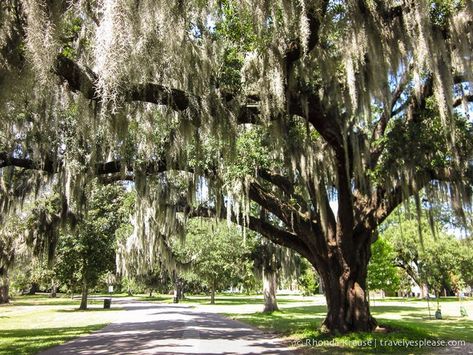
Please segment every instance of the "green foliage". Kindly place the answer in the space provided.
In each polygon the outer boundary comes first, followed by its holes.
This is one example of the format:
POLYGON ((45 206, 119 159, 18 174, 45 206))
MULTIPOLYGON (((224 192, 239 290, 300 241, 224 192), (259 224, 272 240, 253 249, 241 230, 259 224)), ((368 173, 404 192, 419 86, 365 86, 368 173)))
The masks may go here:
POLYGON ((254 25, 251 18, 251 14, 239 11, 235 0, 224 0, 221 7, 222 15, 222 21, 218 22, 215 29, 217 36, 223 39, 240 52, 249 52, 255 49, 255 47, 259 39, 256 35, 254 25))
POLYGON ((271 161, 268 149, 265 140, 266 136, 261 128, 251 128, 249 129, 242 129, 237 139, 235 160, 230 164, 228 165, 226 177, 230 181, 243 178, 249 175, 253 175, 258 168, 265 168, 269 167, 271 161))
POLYGON ((108 324, 117 319, 122 311, 117 309, 105 310, 96 308, 85 311, 75 311, 79 301, 68 298, 54 298, 31 296, 20 296, 13 300, 11 306, 2 308, 0 327, 0 355, 20 354, 24 355, 35 354, 42 350, 56 346, 81 336, 103 328, 108 324))
POLYGON ((74 289, 79 284, 86 283, 88 287, 95 287, 99 280, 100 276, 107 272, 115 271, 115 232, 126 217, 118 207, 122 204, 125 195, 122 187, 114 185, 94 186, 89 195, 88 207, 83 218, 74 230, 61 236, 58 247, 56 264, 55 268, 58 279, 70 289, 74 289))
POLYGON ((400 282, 397 269, 394 264, 394 260, 396 255, 391 245, 383 239, 379 238, 376 242, 371 245, 372 256, 368 268, 368 278, 367 276, 368 289, 373 290, 395 291, 399 290, 400 282))
POLYGON ((303 295, 308 296, 317 294, 319 291, 320 278, 314 269, 306 259, 301 259, 302 261, 300 267, 300 275, 297 280, 299 287, 302 291, 303 295))
POLYGON ((428 220, 424 215, 426 211, 422 210, 422 215, 420 219, 420 227, 423 237, 422 244, 419 235, 418 219, 413 208, 409 211, 402 207, 386 221, 384 231, 382 228, 382 236, 392 247, 395 256, 394 261, 396 265, 404 269, 418 285, 425 283, 435 292, 440 292, 445 288, 452 291, 458 291, 464 285, 471 285, 473 268, 473 259, 469 240, 459 240, 446 232, 448 224, 443 225, 439 223, 442 219, 438 217, 441 211, 433 211, 437 222, 430 226, 428 220))
POLYGON ((440 238, 434 243, 427 243, 425 250, 421 255, 420 269, 419 270, 420 278, 426 282, 429 287, 439 295, 444 288, 458 292, 464 285, 463 275, 467 272, 471 273, 473 269, 473 259, 469 260, 470 268, 461 270, 460 265, 462 258, 466 256, 464 251, 459 242, 450 236, 445 236, 440 238))
POLYGON ((181 275, 190 282, 200 280, 209 289, 220 290, 224 290, 232 286, 236 286, 244 281, 252 267, 252 263, 249 258, 250 254, 250 245, 244 242, 241 232, 235 227, 229 227, 223 223, 216 223, 211 221, 194 219, 189 221, 188 232, 183 243, 177 243, 174 247, 182 263, 190 263, 190 271, 181 275))
POLYGON ((452 118, 452 134, 455 134, 458 151, 451 151, 448 139, 444 134, 445 128, 441 121, 434 99, 430 98, 427 102, 427 107, 422 114, 424 119, 412 122, 407 127, 403 119, 397 119, 390 122, 388 134, 376 142, 375 145, 384 147, 386 152, 381 161, 371 173, 376 182, 382 181, 394 171, 402 171, 402 167, 414 167, 418 170, 428 170, 435 171, 441 168, 453 168, 452 164, 467 160, 473 151, 473 146, 471 140, 473 129, 472 125, 463 117, 456 115, 452 118))
POLYGON ((447 26, 448 22, 455 13, 457 11, 465 4, 465 0, 430 0, 430 15, 432 19, 434 24, 438 26, 443 28, 447 26))
POLYGON ((80 46, 80 44, 84 45, 86 41, 82 40, 77 43, 78 37, 83 25, 83 21, 80 17, 76 17, 69 13, 65 18, 63 22, 62 36, 61 40, 62 44, 61 55, 67 58, 72 59, 76 59, 78 55, 78 50, 77 50, 80 46))
POLYGON ((156 291, 161 294, 166 294, 170 292, 173 288, 173 286, 170 271, 163 265, 156 265, 152 270, 148 270, 145 274, 136 275, 134 278, 136 284, 140 286, 151 294, 152 292, 156 291))

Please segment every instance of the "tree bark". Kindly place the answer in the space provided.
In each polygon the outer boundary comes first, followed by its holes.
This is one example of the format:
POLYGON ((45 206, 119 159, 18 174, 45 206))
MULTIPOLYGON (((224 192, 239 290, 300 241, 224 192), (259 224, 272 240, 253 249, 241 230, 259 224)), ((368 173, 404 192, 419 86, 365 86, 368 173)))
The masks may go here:
POLYGON ((34 282, 31 285, 31 287, 28 293, 28 295, 35 295, 39 290, 39 284, 34 282))
POLYGON ((213 281, 211 285, 211 299, 210 303, 213 304, 215 304, 215 282, 213 281))
POLYGON ((369 239, 362 245, 357 245, 357 250, 346 249, 338 246, 329 252, 327 259, 323 263, 319 262, 315 263, 323 281, 327 305, 327 315, 322 325, 322 330, 332 333, 342 333, 363 331, 370 332, 376 328, 377 324, 376 320, 371 315, 367 296, 368 292, 366 286, 367 268, 370 256, 370 243, 369 239))
POLYGON ((57 285, 53 282, 51 287, 51 291, 50 296, 52 298, 56 298, 57 296, 57 285))
POLYGON ((82 287, 81 301, 79 309, 84 310, 88 309, 87 308, 88 296, 88 285, 86 280, 83 280, 82 287))
POLYGON ((277 273, 270 268, 263 268, 263 288, 264 304, 264 308, 263 313, 271 313, 275 311, 279 310, 278 307, 276 298, 277 280, 277 273))
POLYGON ((10 282, 8 274, 9 273, 5 270, 0 277, 0 304, 7 303, 9 303, 9 290, 10 282))

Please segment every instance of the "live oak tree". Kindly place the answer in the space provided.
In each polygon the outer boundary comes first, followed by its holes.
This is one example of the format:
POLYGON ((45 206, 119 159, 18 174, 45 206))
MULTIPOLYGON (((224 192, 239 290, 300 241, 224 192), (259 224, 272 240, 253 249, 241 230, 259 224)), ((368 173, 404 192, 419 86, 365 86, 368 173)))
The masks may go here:
POLYGON ((304 261, 297 255, 289 249, 273 243, 266 238, 262 239, 258 234, 255 238, 256 242, 253 248, 252 255, 254 269, 256 275, 262 277, 263 287, 264 313, 270 313, 279 310, 276 295, 278 286, 286 278, 289 282, 304 270, 302 265, 304 261))
POLYGON ((261 274, 263 282, 264 313, 270 313, 279 310, 277 303, 276 295, 278 284, 278 273, 280 273, 281 265, 280 254, 281 250, 275 245, 270 242, 262 240, 260 244, 256 248, 254 255, 254 262, 255 266, 261 274))
MULTIPOLYGON (((150 255, 160 254, 169 261, 168 239, 182 230, 182 217, 200 215, 225 218, 258 232, 275 243, 291 248, 307 258, 319 273, 325 287, 328 309, 324 325, 329 331, 371 331, 376 325, 368 306, 366 294, 367 266, 374 232, 396 206, 426 188, 433 198, 448 197, 459 214, 470 201, 471 126, 467 118, 471 96, 472 3, 459 0, 373 0, 253 1, 86 0, 56 1, 34 0, 6 0, 0 6, 0 47, 1 107, 0 168, 35 171, 31 183, 60 185, 63 210, 76 211, 84 204, 83 188, 97 174, 104 183, 116 180, 134 180, 138 195, 133 240, 150 255), (236 153, 235 137, 258 131, 260 150, 236 153), (235 172, 231 167, 243 163, 248 166, 235 172), (209 193, 202 193, 202 180, 209 193)), ((2 187, 2 210, 15 209, 13 197, 2 187)))

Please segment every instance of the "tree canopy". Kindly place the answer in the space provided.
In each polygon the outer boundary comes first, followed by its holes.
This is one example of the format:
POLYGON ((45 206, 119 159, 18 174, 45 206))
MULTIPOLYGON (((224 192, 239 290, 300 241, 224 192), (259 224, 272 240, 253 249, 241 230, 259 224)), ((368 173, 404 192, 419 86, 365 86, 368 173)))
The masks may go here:
POLYGON ((8 0, 0 3, 0 114, 1 118, 0 165, 2 169, 1 202, 3 214, 13 211, 17 199, 48 184, 57 184, 64 216, 77 213, 85 203, 84 187, 97 175, 103 183, 132 179, 137 193, 134 240, 137 247, 170 261, 169 239, 184 232, 185 219, 195 216, 211 216, 237 223, 305 256, 319 272, 326 288, 329 311, 324 325, 331 331, 372 330, 375 324, 366 301, 366 275, 373 232, 400 203, 425 188, 431 198, 448 198, 459 215, 470 204, 471 188, 472 127, 469 119, 472 76, 473 4, 460 0, 402 0, 226 1, 76 0, 72 1, 8 0), (337 201, 336 210, 329 202, 337 201))
POLYGON ((433 225, 429 225, 429 220, 426 207, 422 207, 422 216, 419 220, 413 204, 401 207, 386 222, 385 227, 380 236, 389 246, 394 265, 404 270, 419 287, 427 286, 432 292, 439 294, 445 290, 450 294, 456 294, 466 286, 472 285, 473 257, 471 250, 471 237, 460 239, 453 234, 454 230, 448 220, 442 221, 440 215, 442 211, 435 207, 430 212, 435 216, 433 225))

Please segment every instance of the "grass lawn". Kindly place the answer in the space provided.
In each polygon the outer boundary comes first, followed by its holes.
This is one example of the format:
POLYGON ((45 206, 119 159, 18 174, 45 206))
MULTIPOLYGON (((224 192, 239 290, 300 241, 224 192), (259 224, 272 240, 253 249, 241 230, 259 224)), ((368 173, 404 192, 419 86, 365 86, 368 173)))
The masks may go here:
MULTIPOLYGON (((218 305, 232 306, 257 305, 263 305, 263 295, 234 295, 220 294, 215 296, 215 304, 218 305)), ((208 305, 210 304, 210 297, 205 295, 201 296, 186 296, 186 299, 182 301, 182 303, 208 305)), ((278 304, 286 304, 295 302, 295 297, 278 296, 278 304)), ((310 302, 310 299, 302 299, 298 302, 310 302)))
POLYGON ((9 305, 0 305, 0 355, 23 354, 33 354, 43 349, 57 345, 69 340, 102 328, 117 318, 121 310, 112 304, 112 309, 104 310, 102 306, 103 302, 96 301, 90 302, 90 310, 78 311, 79 301, 68 298, 49 298, 40 295, 38 296, 24 296, 16 297, 9 305))
MULTIPOLYGON (((326 305, 299 305, 294 307, 289 303, 280 303, 281 311, 270 314, 257 313, 243 314, 227 312, 227 316, 289 337, 294 344, 301 345, 308 344, 307 349, 314 350, 318 352, 343 353, 351 352, 358 353, 368 352, 387 353, 385 352, 400 353, 428 351, 433 350, 424 346, 420 349, 417 347, 418 343, 408 348, 399 345, 394 341, 425 340, 462 340, 468 342, 473 342, 473 301, 462 302, 468 311, 469 318, 459 318, 459 303, 449 300, 441 304, 443 315, 443 320, 430 319, 426 301, 411 300, 407 302, 399 299, 393 299, 388 301, 379 302, 372 308, 372 312, 381 326, 387 327, 392 330, 387 333, 359 333, 340 336, 330 336, 321 333, 317 330, 325 317, 326 311, 326 305)), ((436 304, 431 304, 432 319, 434 317, 436 304)))
MULTIPOLYGON (((257 305, 263 305, 263 296, 261 295, 224 294, 217 294, 215 297, 215 305, 220 306, 234 306, 257 305)), ((210 305, 210 295, 186 295, 184 300, 180 300, 179 303, 191 305, 210 305)), ((134 298, 140 301, 167 303, 172 303, 173 299, 173 295, 155 294, 149 298, 149 295, 138 295, 134 298)), ((296 297, 298 302, 302 302, 307 303, 313 301, 309 298, 298 297, 290 296, 278 296, 278 304, 287 304, 296 302, 296 297)))

